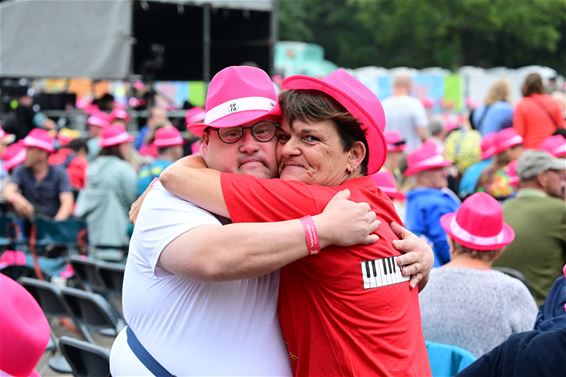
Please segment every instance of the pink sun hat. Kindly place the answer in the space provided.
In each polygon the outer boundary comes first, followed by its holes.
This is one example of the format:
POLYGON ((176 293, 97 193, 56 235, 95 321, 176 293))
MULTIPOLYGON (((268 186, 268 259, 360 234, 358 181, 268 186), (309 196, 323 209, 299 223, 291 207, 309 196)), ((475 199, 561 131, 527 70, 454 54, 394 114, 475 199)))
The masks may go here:
POLYGON ((539 146, 538 149, 545 151, 549 153, 555 157, 560 158, 566 157, 566 139, 560 135, 548 136, 539 146))
POLYGON ((196 123, 201 123, 204 121, 205 115, 205 110, 201 107, 194 107, 186 111, 185 118, 185 123, 187 127, 191 124, 196 123))
POLYGON ((517 172, 517 168, 518 160, 512 160, 505 168, 505 170, 509 178, 509 184, 514 187, 517 187, 519 184, 519 178, 517 172))
POLYGON ((155 138, 153 144, 157 147, 165 147, 180 146, 184 145, 184 141, 180 132, 174 127, 165 127, 158 129, 155 133, 155 138))
POLYGON ((22 140, 10 145, 5 149, 1 157, 4 162, 4 168, 7 170, 11 170, 18 166, 25 161, 26 156, 26 152, 25 148, 23 144, 23 140, 22 140))
POLYGON ((125 122, 126 123, 128 123, 130 119, 129 113, 123 108, 117 107, 111 112, 110 117, 112 123, 116 120, 121 120, 125 122))
POLYGON ((204 129, 208 127, 219 128, 225 128, 239 126, 271 116, 280 116, 277 94, 270 79, 266 72, 258 68, 249 66, 231 66, 220 71, 212 79, 208 88, 203 123, 191 123, 188 128, 192 133, 202 137, 204 129))
POLYGON ((494 143, 495 150, 494 154, 499 154, 515 146, 523 144, 523 137, 516 132, 514 128, 506 128, 496 133, 493 143, 494 143))
POLYGON ((377 96, 363 84, 343 69, 338 69, 323 79, 319 79, 303 75, 290 76, 283 80, 282 89, 287 90, 291 89, 300 90, 318 90, 328 95, 337 101, 358 121, 365 132, 369 151, 368 170, 369 176, 379 170, 385 162, 387 149, 383 132, 386 124, 384 110, 377 96))
POLYGON ((24 146, 27 148, 35 148, 40 149, 49 153, 53 153, 54 151, 55 139, 49 135, 49 133, 47 130, 39 128, 33 128, 24 139, 24 146))
POLYGON ((50 336, 50 327, 45 315, 37 302, 25 288, 15 281, 0 273, 0 292, 2 292, 2 305, 0 305, 0 375, 22 376, 39 377, 39 373, 34 368, 46 349, 50 336))
POLYGON ((495 153, 496 149, 494 144, 497 133, 490 133, 483 138, 482 139, 480 143, 481 153, 481 159, 484 160, 491 158, 495 153))
POLYGON ((464 201, 455 213, 449 213, 441 217, 440 221, 443 228, 451 238, 465 247, 475 250, 495 250, 500 249, 512 242, 515 238, 515 234, 512 228, 504 222, 502 208, 499 202, 487 193, 480 192, 472 195, 464 201))
POLYGON ((410 176, 423 171, 451 166, 452 162, 444 158, 440 152, 438 147, 435 143, 431 142, 429 143, 425 143, 411 152, 407 158, 408 167, 404 174, 410 176))
POLYGON ((384 132, 384 137, 386 142, 387 148, 387 152, 402 152, 406 150, 406 142, 398 131, 393 130, 389 130, 384 132))
POLYGON ((393 200, 397 200, 401 201, 405 200, 405 194, 399 191, 397 187, 395 179, 393 175, 390 171, 379 171, 381 172, 374 173, 371 178, 379 188, 393 200))
POLYGON ((130 142, 134 140, 133 136, 130 135, 122 125, 118 124, 108 126, 103 129, 101 134, 100 145, 103 148, 105 148, 121 144, 130 142))
POLYGON ((95 127, 104 128, 111 124, 111 120, 108 114, 98 111, 88 117, 86 122, 87 126, 91 126, 95 127))

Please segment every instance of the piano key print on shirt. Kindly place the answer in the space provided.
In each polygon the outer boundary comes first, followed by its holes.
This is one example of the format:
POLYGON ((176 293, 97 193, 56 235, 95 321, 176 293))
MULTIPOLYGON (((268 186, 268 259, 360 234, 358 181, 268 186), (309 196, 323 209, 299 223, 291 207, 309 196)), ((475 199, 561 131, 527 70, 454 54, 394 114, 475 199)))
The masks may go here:
POLYGON ((403 282, 410 280, 410 276, 405 277, 401 275, 401 270, 396 261, 397 256, 380 259, 367 261, 361 263, 361 267, 362 277, 364 285, 364 289, 376 288, 403 282))

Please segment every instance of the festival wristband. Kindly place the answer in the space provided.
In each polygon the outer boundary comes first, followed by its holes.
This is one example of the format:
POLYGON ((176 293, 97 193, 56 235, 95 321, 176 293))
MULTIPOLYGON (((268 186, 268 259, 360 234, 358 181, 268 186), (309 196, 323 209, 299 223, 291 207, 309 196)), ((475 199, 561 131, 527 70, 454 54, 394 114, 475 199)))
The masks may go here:
POLYGON ((303 226, 306 241, 308 250, 308 254, 311 255, 318 254, 320 250, 320 246, 319 237, 316 228, 315 224, 311 216, 306 216, 300 219, 303 226))

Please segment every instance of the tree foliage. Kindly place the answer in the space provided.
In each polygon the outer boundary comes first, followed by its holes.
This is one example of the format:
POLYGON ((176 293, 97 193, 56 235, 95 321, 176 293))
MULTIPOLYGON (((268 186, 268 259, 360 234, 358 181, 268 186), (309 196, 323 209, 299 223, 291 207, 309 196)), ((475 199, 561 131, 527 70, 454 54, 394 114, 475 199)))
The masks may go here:
POLYGON ((295 40, 321 44, 325 49, 327 58, 342 66, 353 67, 372 65, 388 67, 405 65, 419 68, 433 66, 439 66, 452 69, 465 65, 488 67, 499 66, 516 67, 534 64, 547 65, 566 73, 566 0, 279 0, 279 27, 281 40, 295 40))

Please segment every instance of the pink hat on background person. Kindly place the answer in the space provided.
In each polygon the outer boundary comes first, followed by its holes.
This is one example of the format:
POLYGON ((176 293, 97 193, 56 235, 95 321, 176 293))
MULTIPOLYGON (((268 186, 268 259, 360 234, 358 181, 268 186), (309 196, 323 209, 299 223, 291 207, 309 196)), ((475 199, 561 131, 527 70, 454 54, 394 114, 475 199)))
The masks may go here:
POLYGON ((93 113, 87 118, 86 124, 89 126, 92 126, 96 127, 103 128, 107 127, 111 122, 112 120, 110 114, 105 113, 101 111, 97 111, 93 113))
POLYGON ((153 144, 157 147, 162 148, 160 147, 165 147, 180 146, 184 145, 184 141, 180 132, 174 127, 164 127, 159 129, 155 132, 155 136, 153 144))
POLYGON ((293 75, 283 80, 282 89, 287 90, 291 89, 300 90, 318 90, 330 96, 344 107, 360 124, 365 133, 369 151, 368 174, 372 174, 378 171, 383 165, 386 159, 386 143, 383 132, 386 124, 385 114, 381 103, 376 95, 357 79, 343 69, 337 69, 323 80, 303 75, 293 75))
POLYGON ((194 107, 188 110, 187 111, 185 117, 185 123, 187 127, 191 124, 196 123, 200 123, 204 121, 205 115, 205 110, 201 107, 194 107))
POLYGON ((495 153, 496 152, 496 148, 494 144, 497 133, 489 133, 489 134, 482 138, 481 143, 480 141, 481 155, 481 159, 484 160, 491 158, 495 153))
POLYGON ((128 113, 125 109, 118 107, 117 107, 110 113, 111 123, 115 121, 116 120, 121 120, 125 122, 126 124, 130 119, 130 117, 128 113))
POLYGON ((397 200, 401 201, 405 200, 405 194, 399 191, 397 187, 395 179, 393 175, 390 171, 381 171, 371 175, 371 178, 379 188, 393 200, 397 200))
POLYGON ((4 168, 7 170, 11 170, 18 166, 24 162, 26 157, 26 152, 25 148, 23 144, 23 139, 17 142, 6 147, 1 157, 4 162, 4 168))
POLYGON ((439 147, 433 142, 425 143, 411 152, 407 158, 408 167, 404 174, 410 176, 423 171, 451 166, 452 164, 451 160, 446 160, 439 150, 439 147))
POLYGON ((103 148, 111 147, 119 144, 128 143, 134 140, 133 136, 130 135, 123 126, 119 124, 111 125, 105 127, 102 131, 100 141, 100 146, 103 148))
POLYGON ((495 148, 495 154, 500 154, 509 149, 516 146, 523 144, 523 137, 516 132, 514 128, 510 127, 511 128, 506 128, 496 133, 493 143, 495 148))
POLYGON ((386 142, 387 148, 387 152, 402 152, 406 150, 406 141, 404 140, 399 132, 394 130, 384 131, 384 137, 386 142))
POLYGON ((509 178, 509 184, 514 187, 518 187, 519 183, 519 178, 517 172, 517 168, 518 160, 512 160, 505 168, 505 170, 509 178))
POLYGON ((49 153, 53 153, 55 149, 54 147, 55 143, 54 138, 50 136, 48 131, 44 129, 38 128, 33 128, 24 139, 24 146, 27 148, 37 148, 49 153))
POLYGON ((537 149, 545 151, 558 158, 562 158, 566 157, 566 139, 560 135, 548 136, 542 143, 541 143, 537 149))
POLYGON ((0 305, 0 370, 4 373, 14 376, 22 376, 39 377, 40 375, 34 368, 46 349, 50 338, 50 327, 45 315, 37 302, 25 288, 15 281, 0 273, 0 291, 2 295, 2 305, 0 305))
POLYGON ((500 249, 512 242, 515 238, 515 234, 512 228, 503 221, 503 212, 500 203, 487 193, 480 192, 472 195, 465 200, 455 213, 449 213, 441 217, 440 221, 443 228, 450 237, 463 246, 475 250, 495 250, 500 249))
POLYGON ((210 82, 207 93, 204 119, 202 123, 191 123, 188 127, 189 131, 198 136, 202 136, 204 131, 207 127, 220 128, 225 128, 239 126, 271 116, 280 116, 277 95, 268 74, 259 68, 248 66, 230 66, 217 73, 210 82))
POLYGON ((421 99, 421 102, 424 108, 427 109, 431 109, 434 107, 434 103, 433 99, 426 97, 428 98, 425 98, 421 99))

